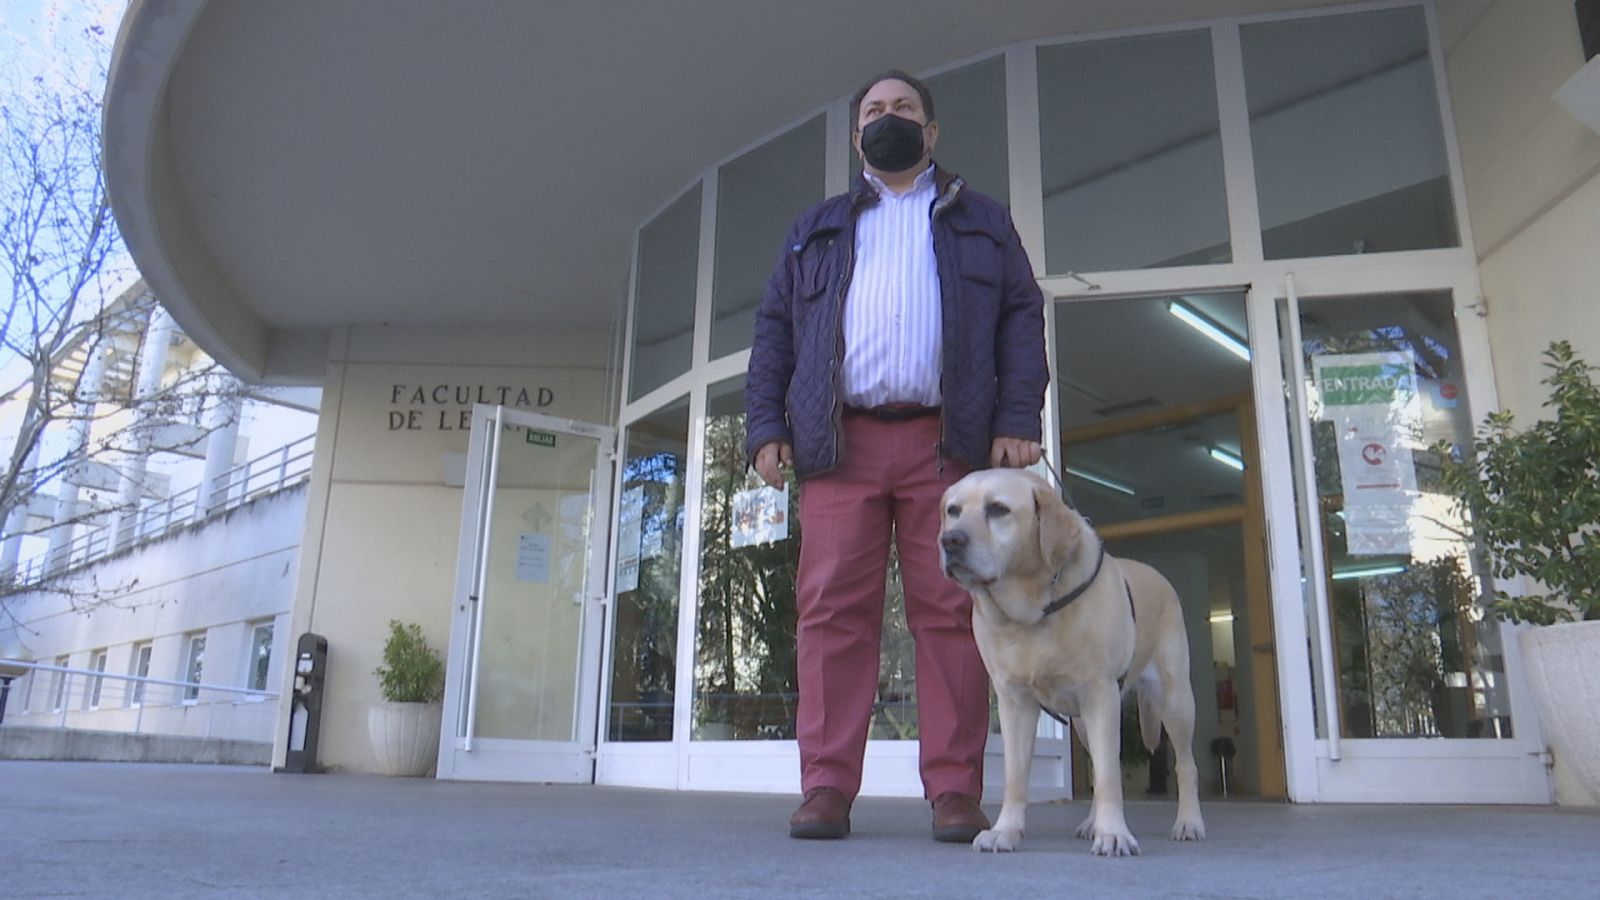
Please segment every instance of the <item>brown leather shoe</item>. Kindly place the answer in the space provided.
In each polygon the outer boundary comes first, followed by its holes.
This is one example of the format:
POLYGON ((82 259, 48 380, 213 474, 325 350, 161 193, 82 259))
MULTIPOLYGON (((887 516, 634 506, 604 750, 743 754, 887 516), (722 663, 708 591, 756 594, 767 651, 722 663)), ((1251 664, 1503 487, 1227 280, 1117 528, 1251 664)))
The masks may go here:
POLYGON ((849 812, 850 803, 839 790, 831 787, 817 787, 806 792, 802 803, 789 820, 791 837, 802 839, 838 839, 846 837, 850 832, 849 812))
POLYGON ((933 816, 932 831, 934 840, 942 842, 970 843, 980 832, 990 827, 990 822, 982 810, 977 799, 957 792, 946 792, 936 797, 932 802, 933 816))

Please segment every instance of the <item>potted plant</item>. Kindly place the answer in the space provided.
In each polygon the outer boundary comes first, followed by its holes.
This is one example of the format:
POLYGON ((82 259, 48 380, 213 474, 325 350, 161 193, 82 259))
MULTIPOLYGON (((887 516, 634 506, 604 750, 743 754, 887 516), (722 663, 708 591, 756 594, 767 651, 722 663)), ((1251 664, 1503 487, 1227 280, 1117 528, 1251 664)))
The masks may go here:
POLYGON ((1490 610, 1510 621, 1540 626, 1518 632, 1524 666, 1550 746, 1594 796, 1600 797, 1600 470, 1600 393, 1592 378, 1595 368, 1576 356, 1570 343, 1558 340, 1545 351, 1552 417, 1519 429, 1509 412, 1492 413, 1481 425, 1469 456, 1441 452, 1443 483, 1470 514, 1474 536, 1491 560, 1493 574, 1503 579, 1525 578, 1531 590, 1518 596, 1497 590, 1490 610))
POLYGON ((427 775, 436 761, 440 731, 445 669, 439 654, 428 645, 418 624, 390 620, 390 632, 383 649, 383 663, 375 671, 384 701, 372 704, 369 710, 368 724, 379 771, 389 775, 416 776, 427 775))

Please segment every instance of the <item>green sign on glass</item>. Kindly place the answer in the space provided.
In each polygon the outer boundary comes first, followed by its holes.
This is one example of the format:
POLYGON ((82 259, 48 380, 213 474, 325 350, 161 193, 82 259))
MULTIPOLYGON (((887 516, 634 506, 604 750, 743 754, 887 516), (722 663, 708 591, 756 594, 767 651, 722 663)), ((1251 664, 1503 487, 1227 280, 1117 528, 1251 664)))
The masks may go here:
POLYGON ((529 429, 526 433, 526 443, 552 448, 556 446, 556 434, 529 429))

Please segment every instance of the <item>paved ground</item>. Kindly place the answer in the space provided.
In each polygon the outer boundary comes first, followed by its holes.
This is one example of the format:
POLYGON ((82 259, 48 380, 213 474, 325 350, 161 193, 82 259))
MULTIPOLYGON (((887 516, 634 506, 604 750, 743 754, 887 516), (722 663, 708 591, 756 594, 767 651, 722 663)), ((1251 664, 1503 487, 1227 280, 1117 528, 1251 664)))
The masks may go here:
POLYGON ((1298 897, 1600 897, 1600 811, 1532 807, 1300 806, 1260 803, 1211 803, 1205 810, 1212 839, 1197 845, 1165 840, 1174 807, 1156 802, 1130 803, 1129 818, 1145 855, 1126 859, 1092 859, 1070 831, 1086 810, 1083 803, 1035 807, 1023 851, 998 857, 929 841, 927 805, 911 800, 859 800, 853 816, 855 834, 844 842, 800 842, 786 836, 791 797, 691 794, 595 787, 452 783, 353 775, 294 776, 241 767, 0 761, 0 897, 27 897, 624 897, 629 898, 860 897, 1011 898, 1037 896, 1263 898, 1298 897))

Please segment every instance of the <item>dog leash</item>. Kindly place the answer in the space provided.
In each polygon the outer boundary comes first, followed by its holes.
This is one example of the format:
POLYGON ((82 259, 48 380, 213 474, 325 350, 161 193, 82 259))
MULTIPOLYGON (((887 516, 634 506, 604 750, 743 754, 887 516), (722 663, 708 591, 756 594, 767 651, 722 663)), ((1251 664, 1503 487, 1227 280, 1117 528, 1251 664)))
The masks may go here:
POLYGON ((1059 474, 1049 460, 1048 448, 1041 448, 1041 455, 1040 460, 1059 486, 1063 499, 1069 508, 1077 512, 1078 508, 1072 498, 1064 478, 1059 474))

